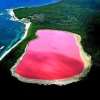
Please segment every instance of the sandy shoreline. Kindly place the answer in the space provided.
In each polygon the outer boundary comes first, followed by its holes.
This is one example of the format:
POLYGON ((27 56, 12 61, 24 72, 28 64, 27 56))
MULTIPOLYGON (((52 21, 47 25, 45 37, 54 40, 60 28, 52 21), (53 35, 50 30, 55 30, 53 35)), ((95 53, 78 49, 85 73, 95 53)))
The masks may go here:
MULTIPOLYGON (((29 23, 24 23, 25 25, 25 31, 23 36, 21 40, 19 41, 8 50, 0 57, 0 61, 13 49, 25 39, 27 35, 29 27, 30 27, 31 22, 27 22, 29 23)), ((7 9, 7 10, 11 16, 10 20, 22 22, 15 16, 13 9, 7 9)))

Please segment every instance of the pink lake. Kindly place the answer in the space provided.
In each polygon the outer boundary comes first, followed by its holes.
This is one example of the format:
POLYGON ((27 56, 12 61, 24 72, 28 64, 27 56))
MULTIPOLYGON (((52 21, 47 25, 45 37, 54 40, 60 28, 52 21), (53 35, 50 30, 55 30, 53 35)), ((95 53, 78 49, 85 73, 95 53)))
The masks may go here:
POLYGON ((76 36, 77 37, 78 35, 73 34, 70 32, 55 30, 45 29, 41 29, 36 32, 37 38, 29 42, 29 43, 24 54, 21 58, 17 63, 15 66, 15 73, 16 73, 22 77, 29 79, 33 79, 48 80, 66 79, 72 77, 81 73, 84 69, 85 64, 81 56, 80 49, 76 36))

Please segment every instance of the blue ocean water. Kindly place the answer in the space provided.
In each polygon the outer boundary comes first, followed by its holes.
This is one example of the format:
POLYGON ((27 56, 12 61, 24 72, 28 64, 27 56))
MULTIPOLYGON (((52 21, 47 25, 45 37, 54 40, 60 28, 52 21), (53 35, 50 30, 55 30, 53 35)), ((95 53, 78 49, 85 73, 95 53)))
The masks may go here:
POLYGON ((11 17, 8 12, 8 10, 0 10, 0 49, 1 47, 0 52, 0 56, 2 56, 4 52, 11 48, 17 41, 21 39, 24 34, 25 29, 25 25, 23 23, 15 21, 10 20, 11 18, 11 17))
POLYGON ((56 2, 59 0, 0 0, 0 8, 2 9, 6 9, 20 7, 25 7, 36 6, 43 5, 56 2))
POLYGON ((8 50, 23 37, 25 31, 25 27, 24 23, 19 22, 17 21, 11 20, 11 15, 9 14, 9 10, 7 9, 10 9, 20 7, 27 7, 36 6, 40 6, 48 4, 57 2, 59 0, 0 0, 0 58, 2 57, 4 53, 8 50))

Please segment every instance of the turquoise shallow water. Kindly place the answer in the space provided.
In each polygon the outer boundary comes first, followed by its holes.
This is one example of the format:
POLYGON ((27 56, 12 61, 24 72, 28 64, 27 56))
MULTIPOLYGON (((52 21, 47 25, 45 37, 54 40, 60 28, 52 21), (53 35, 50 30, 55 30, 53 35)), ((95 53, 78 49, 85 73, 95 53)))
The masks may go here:
POLYGON ((15 21, 10 20, 11 16, 9 14, 7 10, 0 10, 0 49, 1 47, 0 52, 0 56, 2 56, 5 51, 6 51, 14 45, 17 41, 21 39, 24 34, 23 34, 25 29, 25 25, 23 23, 15 21))
POLYGON ((0 0, 0 57, 3 56, 4 53, 8 50, 15 44, 20 40, 21 40, 24 34, 25 29, 25 25, 23 23, 16 21, 11 20, 11 15, 9 14, 9 10, 7 9, 10 9, 18 7, 26 7, 37 6, 44 5, 57 2, 59 0, 0 0))

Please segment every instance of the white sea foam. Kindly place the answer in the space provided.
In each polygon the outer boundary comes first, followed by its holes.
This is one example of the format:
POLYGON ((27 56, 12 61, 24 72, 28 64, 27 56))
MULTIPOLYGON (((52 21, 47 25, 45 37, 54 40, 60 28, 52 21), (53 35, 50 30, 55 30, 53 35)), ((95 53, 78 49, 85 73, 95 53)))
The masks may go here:
POLYGON ((1 46, 0 49, 1 50, 6 46, 1 46))
POLYGON ((19 20, 15 15, 13 9, 7 9, 7 11, 11 17, 10 20, 15 21, 19 21, 19 20))

